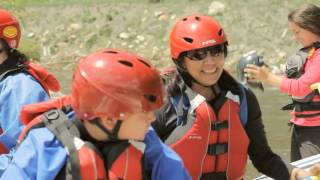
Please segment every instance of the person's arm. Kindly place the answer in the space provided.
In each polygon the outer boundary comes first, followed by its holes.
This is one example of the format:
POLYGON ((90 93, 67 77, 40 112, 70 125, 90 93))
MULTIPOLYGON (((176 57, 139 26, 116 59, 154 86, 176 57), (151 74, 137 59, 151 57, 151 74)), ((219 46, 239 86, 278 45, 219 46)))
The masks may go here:
POLYGON ((310 87, 311 85, 315 83, 320 82, 320 73, 319 69, 320 65, 320 50, 318 50, 312 59, 311 59, 306 62, 308 66, 306 66, 305 73, 301 75, 298 79, 293 79, 283 78, 280 89, 281 91, 294 96, 301 96, 303 97, 307 95, 312 91, 310 87))
MULTIPOLYGON (((1 169, 0 173, 1 177, 0 180, 9 180, 34 179, 43 179, 47 180, 54 179, 60 171, 64 165, 67 157, 67 154, 65 150, 54 136, 48 129, 44 128, 40 128, 29 131, 30 132, 26 138, 19 146, 15 152, 11 161, 5 169, 1 169)), ((1 158, 6 155, 0 155, 0 165, 5 161, 1 158)))
POLYGON ((144 141, 146 145, 145 152, 145 160, 146 166, 151 173, 151 179, 156 180, 164 180, 162 179, 171 180, 169 179, 176 180, 192 180, 184 166, 183 162, 181 159, 171 148, 164 144, 162 142, 151 127, 146 135, 146 136, 144 141))
POLYGON ((294 167, 282 161, 280 157, 272 151, 268 144, 261 116, 261 112, 258 101, 252 91, 247 91, 248 111, 248 121, 245 127, 246 132, 250 140, 248 152, 250 158, 255 168, 260 172, 266 175, 275 179, 279 179, 286 180, 290 178, 290 174, 294 167))
POLYGON ((23 126, 20 120, 19 116, 22 106, 50 99, 49 97, 43 89, 39 83, 24 74, 19 74, 21 75, 11 76, 7 78, 1 83, 3 88, 0 94, 0 126, 3 132, 0 136, 0 141, 8 150, 12 148, 16 143, 18 136, 22 130, 23 126))
POLYGON ((1 154, 0 157, 0 178, 3 173, 8 167, 12 160, 13 156, 15 152, 14 148, 12 148, 10 152, 7 154, 1 154))
POLYGON ((303 97, 307 95, 312 91, 310 87, 313 84, 320 81, 320 73, 319 69, 320 65, 320 50, 318 50, 312 59, 308 60, 308 67, 309 68, 305 69, 305 73, 301 75, 298 79, 290 79, 284 76, 282 76, 276 75, 271 73, 267 67, 263 66, 264 67, 259 67, 255 65, 251 64, 248 64, 244 71, 246 72, 246 75, 249 80, 258 80, 266 83, 275 87, 279 88, 281 92, 283 92, 289 95, 297 96, 301 96, 303 97))
POLYGON ((260 67, 256 65, 252 64, 248 64, 244 70, 246 78, 248 78, 249 81, 257 81, 255 80, 261 81, 270 85, 276 87, 280 89, 282 82, 282 81, 284 77, 279 75, 272 74, 268 68, 269 67, 264 66, 260 67))

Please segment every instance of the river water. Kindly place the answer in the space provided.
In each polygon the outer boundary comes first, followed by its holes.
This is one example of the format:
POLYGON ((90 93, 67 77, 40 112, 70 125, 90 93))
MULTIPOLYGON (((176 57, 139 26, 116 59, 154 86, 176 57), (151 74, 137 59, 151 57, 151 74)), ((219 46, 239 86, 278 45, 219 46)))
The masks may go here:
MULTIPOLYGON (((289 161, 290 153, 290 130, 287 124, 290 117, 288 112, 279 110, 282 106, 289 102, 289 98, 287 95, 279 93, 279 90, 269 87, 265 87, 265 91, 255 90, 254 91, 259 101, 262 111, 263 119, 266 131, 270 146, 272 147, 273 151, 280 155, 284 160, 289 161)), ((70 91, 70 84, 72 76, 70 71, 56 71, 52 71, 57 77, 60 81, 62 85, 62 92, 67 95, 70 91)), ((245 179, 252 179, 255 177, 259 176, 259 174, 252 165, 250 160, 248 162, 247 173, 245 179)))
MULTIPOLYGON (((254 90, 255 93, 259 101, 261 108, 262 112, 262 116, 265 127, 265 131, 266 131, 269 144, 274 152, 281 156, 285 161, 289 162, 290 158, 290 136, 291 136, 289 127, 288 122, 290 118, 289 111, 282 111, 280 107, 289 103, 289 99, 288 95, 282 94, 276 89, 268 87, 266 87, 264 93, 258 90, 254 90)), ((250 160, 248 163, 246 179, 252 179, 259 174, 252 165, 250 160)))

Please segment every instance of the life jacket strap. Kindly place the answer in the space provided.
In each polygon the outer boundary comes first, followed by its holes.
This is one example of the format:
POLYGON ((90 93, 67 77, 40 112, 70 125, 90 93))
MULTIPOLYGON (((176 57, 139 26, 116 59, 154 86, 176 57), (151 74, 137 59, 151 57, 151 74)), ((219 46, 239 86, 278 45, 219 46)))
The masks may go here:
POLYGON ((208 149, 207 153, 210 155, 218 155, 223 154, 227 152, 228 152, 228 143, 218 143, 216 144, 210 144, 208 145, 208 149))
POLYGON ((208 173, 203 173, 200 178, 200 180, 210 180, 217 179, 222 180, 227 179, 226 172, 210 172, 208 173))
POLYGON ((317 116, 320 116, 320 113, 315 113, 311 114, 296 114, 295 116, 298 118, 309 118, 317 116))
POLYGON ((310 102, 304 103, 298 102, 294 102, 295 108, 295 112, 311 111, 319 111, 320 109, 320 102, 310 102))
POLYGON ((80 161, 78 156, 77 149, 73 141, 75 136, 76 137, 80 137, 79 131, 75 125, 69 121, 67 115, 62 111, 58 109, 53 109, 43 114, 43 121, 46 126, 57 138, 68 150, 68 153, 69 159, 71 163, 71 173, 74 180, 81 180, 80 171, 80 161))
POLYGON ((218 121, 211 123, 211 130, 218 131, 222 129, 227 129, 228 127, 228 120, 223 120, 225 121, 218 121))

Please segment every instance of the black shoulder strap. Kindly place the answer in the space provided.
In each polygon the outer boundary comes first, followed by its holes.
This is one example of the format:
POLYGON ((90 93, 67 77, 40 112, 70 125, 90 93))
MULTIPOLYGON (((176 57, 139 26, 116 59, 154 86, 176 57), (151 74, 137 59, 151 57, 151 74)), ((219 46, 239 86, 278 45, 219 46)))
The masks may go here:
POLYGON ((25 70, 26 66, 26 65, 20 62, 19 61, 12 58, 9 58, 1 64, 0 65, 0 81, 4 79, 6 77, 11 74, 14 74, 22 71, 25 70))
MULTIPOLYGON (((118 158, 130 145, 131 144, 127 141, 120 141, 116 142, 109 142, 103 147, 101 151, 104 158, 104 162, 106 166, 108 171, 110 170, 113 164, 118 158)), ((144 155, 143 155, 140 162, 142 169, 142 174, 143 180, 150 180, 151 178, 150 172, 147 171, 146 165, 144 162, 144 155)))
POLYGON ((125 149, 129 147, 130 143, 127 141, 121 141, 117 142, 110 142, 106 143, 106 144, 101 150, 102 154, 104 158, 105 164, 108 170, 110 170, 112 166, 115 161, 125 149))
POLYGON ((67 150, 67 151, 71 165, 71 169, 72 179, 77 180, 81 180, 80 169, 80 161, 78 157, 78 154, 76 146, 74 141, 81 136, 75 124, 70 121, 65 113, 61 110, 56 109, 52 109, 44 114, 43 119, 43 121, 46 126, 57 138, 63 145, 67 150))
POLYGON ((149 171, 147 171, 147 167, 145 163, 144 164, 145 160, 145 155, 144 153, 141 159, 142 174, 143 180, 151 180, 151 172, 149 171))
POLYGON ((242 84, 239 84, 240 92, 241 93, 240 96, 240 119, 243 126, 246 126, 248 119, 248 106, 246 92, 246 87, 241 85, 242 84))
POLYGON ((9 75, 11 75, 17 73, 18 73, 24 70, 24 68, 18 67, 17 68, 8 70, 7 71, 2 73, 0 76, 0 81, 4 79, 9 75))

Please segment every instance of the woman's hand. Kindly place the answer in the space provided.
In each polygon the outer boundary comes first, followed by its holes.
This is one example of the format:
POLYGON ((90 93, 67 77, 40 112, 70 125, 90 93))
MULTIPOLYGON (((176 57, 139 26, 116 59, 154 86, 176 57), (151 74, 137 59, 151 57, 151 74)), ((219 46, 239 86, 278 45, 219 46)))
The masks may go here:
POLYGON ((298 168, 294 168, 291 173, 291 175, 290 180, 302 180, 307 177, 312 175, 311 174, 309 171, 308 171, 298 168))
POLYGON ((311 166, 309 170, 313 176, 318 176, 316 177, 320 178, 320 164, 316 164, 312 166, 312 168, 311 166))
POLYGON ((320 176, 320 164, 314 164, 309 170, 305 170, 298 168, 294 168, 291 174, 290 180, 318 180, 320 176))

